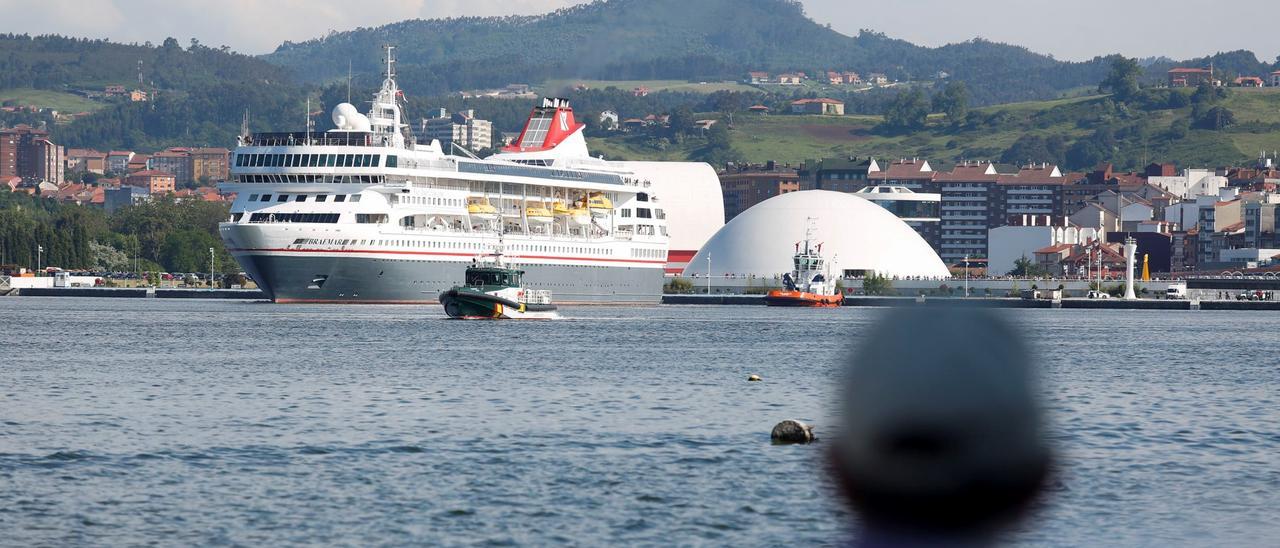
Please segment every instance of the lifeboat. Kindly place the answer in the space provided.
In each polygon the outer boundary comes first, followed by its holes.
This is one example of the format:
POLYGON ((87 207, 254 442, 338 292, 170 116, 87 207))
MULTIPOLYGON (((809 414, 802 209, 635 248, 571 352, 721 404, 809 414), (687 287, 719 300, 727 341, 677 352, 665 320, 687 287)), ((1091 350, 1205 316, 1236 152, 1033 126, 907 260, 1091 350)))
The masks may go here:
POLYGON ((589 209, 593 212, 606 210, 610 211, 614 208, 611 200, 599 192, 592 192, 586 197, 578 200, 577 206, 589 209))
POLYGON ((494 206, 490 204, 487 198, 473 198, 468 200, 467 210, 470 216, 482 219, 490 220, 497 218, 497 210, 494 206))
POLYGON ((551 210, 545 207, 545 205, 540 203, 535 203, 526 207, 525 213, 527 220, 531 222, 546 223, 552 222, 554 218, 551 210))

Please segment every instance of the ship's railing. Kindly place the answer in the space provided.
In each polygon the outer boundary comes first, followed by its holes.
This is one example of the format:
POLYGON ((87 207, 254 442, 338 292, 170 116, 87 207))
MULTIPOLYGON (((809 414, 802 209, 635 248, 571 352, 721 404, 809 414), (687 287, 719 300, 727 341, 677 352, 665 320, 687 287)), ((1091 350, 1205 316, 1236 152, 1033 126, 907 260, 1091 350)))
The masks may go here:
POLYGON ((543 305, 552 303, 552 290, 526 290, 524 296, 524 304, 536 304, 543 305))
POLYGON ((302 132, 275 132, 271 133, 258 133, 251 135, 248 146, 370 146, 372 142, 370 133, 365 132, 312 133, 302 132))

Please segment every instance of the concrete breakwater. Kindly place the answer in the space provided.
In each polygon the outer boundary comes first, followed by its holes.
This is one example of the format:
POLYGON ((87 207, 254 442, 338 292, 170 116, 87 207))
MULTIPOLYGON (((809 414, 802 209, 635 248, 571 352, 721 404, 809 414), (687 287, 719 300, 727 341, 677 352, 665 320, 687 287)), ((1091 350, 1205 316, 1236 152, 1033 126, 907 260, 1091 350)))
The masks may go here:
POLYGON ((265 296, 261 291, 254 289, 167 289, 145 288, 55 288, 23 288, 15 289, 9 295, 35 297, 94 297, 117 298, 151 298, 196 299, 255 300, 265 300, 265 296))
MULTIPOLYGON (((878 307, 918 306, 1007 308, 1147 310, 1269 310, 1280 311, 1280 301, 1235 301, 1223 300, 1205 301, 1140 299, 1132 301, 1117 299, 1063 299, 1059 301, 1012 298, 959 298, 937 297, 928 298, 855 296, 845 298, 844 306, 878 307)), ((764 305, 763 295, 664 295, 661 303, 671 305, 764 305)))

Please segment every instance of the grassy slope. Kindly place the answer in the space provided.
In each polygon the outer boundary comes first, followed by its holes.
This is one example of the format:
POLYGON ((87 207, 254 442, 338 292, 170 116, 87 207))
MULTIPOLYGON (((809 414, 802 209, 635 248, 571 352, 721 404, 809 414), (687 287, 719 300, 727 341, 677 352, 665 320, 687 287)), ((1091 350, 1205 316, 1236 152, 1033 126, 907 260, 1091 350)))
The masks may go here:
MULTIPOLYGON (((752 162, 771 160, 796 164, 804 159, 845 155, 874 156, 886 158, 920 157, 949 162, 965 159, 995 159, 1022 135, 1061 135, 1069 141, 1090 135, 1093 129, 1078 127, 1070 113, 1104 98, 1093 96, 1046 101, 1006 104, 977 110, 985 114, 1007 113, 1012 121, 998 126, 950 132, 943 127, 939 118, 933 117, 927 130, 905 135, 887 135, 873 131, 880 118, 875 116, 855 116, 835 117, 778 115, 764 116, 740 114, 735 116, 732 137, 736 149, 752 162), (1046 117, 1055 110, 1062 114, 1046 117)), ((1185 139, 1169 144, 1122 143, 1151 160, 1174 160, 1180 165, 1209 165, 1245 161, 1256 156, 1260 150, 1280 149, 1280 132, 1266 130, 1256 133, 1237 127, 1224 132, 1192 130, 1185 139)), ((1280 123, 1280 90, 1235 90, 1224 104, 1234 112, 1239 123, 1255 121, 1271 124, 1280 123)), ((637 136, 620 135, 590 140, 593 150, 618 158, 677 160, 688 158, 694 147, 673 145, 662 151, 654 150, 637 136)), ((1175 111, 1163 110, 1144 113, 1144 119, 1156 130, 1167 128, 1175 119, 1188 117, 1190 108, 1175 111)))
POLYGON ((30 105, 45 108, 52 108, 64 113, 91 112, 104 107, 106 104, 88 99, 74 94, 56 91, 24 88, 0 90, 0 102, 11 100, 17 100, 20 105, 30 105))

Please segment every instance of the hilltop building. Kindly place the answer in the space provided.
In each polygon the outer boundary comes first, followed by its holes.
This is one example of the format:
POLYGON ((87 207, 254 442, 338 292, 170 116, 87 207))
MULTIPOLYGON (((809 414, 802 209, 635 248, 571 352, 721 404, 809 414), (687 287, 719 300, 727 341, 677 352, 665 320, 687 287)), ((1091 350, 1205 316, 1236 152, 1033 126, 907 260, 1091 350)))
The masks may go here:
POLYGON ((1169 87, 1197 87, 1203 83, 1208 83, 1213 84, 1214 81, 1212 69, 1177 67, 1169 70, 1167 74, 1169 87))
POLYGON ((845 112, 845 104, 838 100, 827 98, 816 98, 812 99, 802 99, 790 102, 792 114, 809 114, 839 116, 843 116, 845 112))
POLYGON ((151 195, 162 195, 176 191, 176 176, 167 172, 155 170, 145 170, 128 175, 125 180, 125 186, 129 186, 143 188, 151 195))

